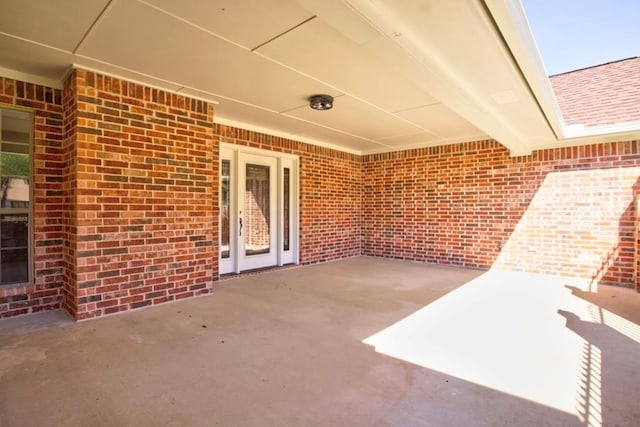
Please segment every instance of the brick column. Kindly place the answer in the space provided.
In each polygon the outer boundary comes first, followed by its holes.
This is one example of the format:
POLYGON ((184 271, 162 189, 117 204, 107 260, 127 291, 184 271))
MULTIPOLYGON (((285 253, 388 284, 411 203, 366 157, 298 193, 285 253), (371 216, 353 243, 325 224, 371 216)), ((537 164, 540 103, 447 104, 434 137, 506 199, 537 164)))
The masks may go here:
POLYGON ((211 292, 212 284, 218 273, 218 159, 213 134, 213 107, 208 103, 83 70, 75 70, 64 87, 69 106, 67 118, 68 131, 64 142, 68 159, 65 168, 65 198, 68 208, 65 225, 65 308, 77 319, 89 318, 211 292))
POLYGON ((74 70, 68 77, 64 84, 63 93, 64 125, 64 131, 61 151, 62 159, 62 170, 63 209, 62 228, 63 293, 62 306, 69 314, 75 318, 78 312, 76 271, 77 261, 76 251, 77 247, 77 211, 76 207, 77 183, 77 170, 76 166, 77 158, 77 116, 76 71, 74 70))

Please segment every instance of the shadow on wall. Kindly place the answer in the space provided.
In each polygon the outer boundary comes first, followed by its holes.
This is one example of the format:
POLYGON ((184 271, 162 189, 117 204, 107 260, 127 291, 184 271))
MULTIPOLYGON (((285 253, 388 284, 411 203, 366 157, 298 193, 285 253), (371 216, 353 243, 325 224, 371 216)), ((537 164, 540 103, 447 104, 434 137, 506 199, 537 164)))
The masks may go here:
POLYGON ((493 264, 493 268, 544 273, 559 276, 575 276, 579 278, 580 287, 593 290, 600 283, 633 284, 634 240, 634 194, 637 190, 640 167, 616 168, 554 172, 547 175, 493 264))

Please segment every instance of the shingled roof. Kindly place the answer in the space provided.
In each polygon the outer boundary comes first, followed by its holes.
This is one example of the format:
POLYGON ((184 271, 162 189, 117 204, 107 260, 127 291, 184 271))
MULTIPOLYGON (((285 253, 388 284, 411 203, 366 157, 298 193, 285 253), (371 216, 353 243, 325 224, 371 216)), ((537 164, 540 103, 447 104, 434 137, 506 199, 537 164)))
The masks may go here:
POLYGON ((636 122, 640 122, 640 57, 634 57, 565 73, 550 76, 550 80, 565 121, 569 125, 582 125, 586 127, 591 127, 636 122))

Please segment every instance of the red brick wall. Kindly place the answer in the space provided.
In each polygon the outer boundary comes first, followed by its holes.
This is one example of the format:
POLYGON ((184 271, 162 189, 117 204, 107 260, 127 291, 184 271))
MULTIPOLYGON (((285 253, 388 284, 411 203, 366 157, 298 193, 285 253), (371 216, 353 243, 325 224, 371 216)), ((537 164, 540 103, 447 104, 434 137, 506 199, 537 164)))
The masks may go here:
POLYGON ((78 69, 69 76, 63 91, 0 78, 0 104, 30 108, 34 113, 34 283, 25 286, 0 288, 0 317, 63 307, 80 320, 210 292, 218 273, 218 235, 219 141, 300 155, 300 263, 309 264, 363 254, 483 268, 496 267, 580 277, 596 282, 632 284, 634 259, 634 192, 639 193, 640 149, 638 141, 539 151, 528 157, 511 158, 507 150, 493 140, 375 155, 361 156, 213 123, 213 107, 206 103, 78 69))
POLYGON ((506 149, 493 140, 364 156, 364 180, 363 253, 371 255, 482 268, 495 267, 582 278, 594 282, 607 282, 630 285, 632 280, 634 256, 633 227, 633 189, 640 174, 640 149, 638 141, 538 151, 529 156, 512 158, 506 149))
POLYGON ((217 151, 212 134, 213 108, 207 103, 82 70, 76 70, 70 79, 75 80, 77 99, 77 122, 75 132, 77 179, 75 206, 70 207, 77 218, 75 230, 75 256, 76 272, 72 280, 77 299, 74 316, 80 320, 211 292, 213 278, 217 276, 218 245, 217 237, 218 175, 217 151))
POLYGON ((0 104, 7 108, 22 107, 32 110, 34 118, 33 151, 33 230, 35 237, 33 283, 25 286, 12 286, 0 287, 0 317, 5 317, 59 308, 61 302, 63 270, 62 265, 62 227, 63 215, 62 192, 62 164, 61 151, 63 124, 62 94, 60 90, 0 77, 0 104))
POLYGON ((292 154, 300 156, 300 263, 305 264, 315 263, 359 255, 361 251, 362 177, 362 164, 359 156, 291 140, 227 126, 215 124, 214 132, 219 141, 292 154))

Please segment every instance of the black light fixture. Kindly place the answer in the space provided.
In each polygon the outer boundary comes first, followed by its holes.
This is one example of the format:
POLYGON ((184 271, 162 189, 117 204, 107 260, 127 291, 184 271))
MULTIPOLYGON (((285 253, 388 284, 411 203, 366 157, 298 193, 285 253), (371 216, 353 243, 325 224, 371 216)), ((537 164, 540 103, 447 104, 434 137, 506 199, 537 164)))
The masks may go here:
POLYGON ((333 106, 333 102, 334 98, 332 96, 323 94, 314 95, 309 98, 310 107, 315 110, 330 110, 333 106))

